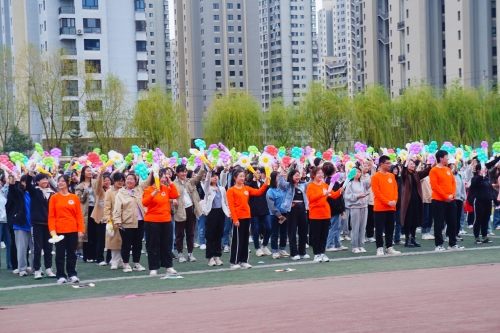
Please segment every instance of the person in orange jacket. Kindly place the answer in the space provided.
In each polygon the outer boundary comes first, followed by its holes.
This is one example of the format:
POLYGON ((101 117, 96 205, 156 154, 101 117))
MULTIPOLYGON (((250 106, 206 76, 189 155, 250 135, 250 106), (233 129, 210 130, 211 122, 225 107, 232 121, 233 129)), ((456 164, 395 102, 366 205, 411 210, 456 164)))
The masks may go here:
POLYGON ((170 249, 172 248, 173 232, 170 200, 177 199, 179 196, 176 186, 166 174, 166 168, 159 171, 160 185, 158 189, 151 179, 152 185, 145 189, 142 199, 142 203, 146 210, 144 218, 144 228, 146 235, 146 248, 148 255, 148 263, 151 276, 157 276, 157 270, 161 267, 166 267, 166 274, 175 274, 177 273, 173 268, 171 253, 170 249))
POLYGON ((73 283, 79 283, 76 270, 76 264, 77 260, 76 253, 79 238, 83 237, 85 231, 84 224, 84 220, 79 197, 75 194, 69 193, 70 179, 67 175, 62 175, 58 177, 57 185, 59 189, 59 193, 54 194, 49 202, 48 227, 53 238, 59 237, 60 240, 55 244, 56 248, 56 276, 58 284, 66 283, 69 275, 69 281, 73 283), (66 273, 65 270, 65 259, 66 261, 66 273))

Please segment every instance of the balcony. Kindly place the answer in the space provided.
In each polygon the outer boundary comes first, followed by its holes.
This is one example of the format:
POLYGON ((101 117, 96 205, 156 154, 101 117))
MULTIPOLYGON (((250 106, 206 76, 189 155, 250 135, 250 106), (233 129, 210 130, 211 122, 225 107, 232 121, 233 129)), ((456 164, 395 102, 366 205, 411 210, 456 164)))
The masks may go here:
POLYGON ((379 33, 378 36, 378 40, 382 42, 384 44, 388 44, 389 42, 389 38, 388 36, 381 33, 379 33))
POLYGON ((387 11, 382 9, 383 8, 379 8, 378 11, 378 16, 380 16, 383 20, 387 20, 389 16, 387 11))
POLYGON ((397 24, 397 28, 400 32, 400 30, 404 30, 405 26, 405 21, 400 21, 402 22, 398 22, 397 24))
POLYGON ((60 7, 59 8, 59 15, 64 14, 75 14, 75 7, 73 6, 62 6, 60 7))
POLYGON ((399 56, 398 57, 398 63, 403 63, 407 60, 406 59, 405 55, 401 55, 399 56))
POLYGON ((75 48, 63 48, 63 55, 66 56, 70 56, 77 55, 77 49, 75 48))
POLYGON ((76 28, 74 27, 61 27, 60 30, 60 35, 76 35, 76 28))
POLYGON ((101 28, 93 27, 84 27, 84 33, 89 33, 100 34, 101 32, 101 28))

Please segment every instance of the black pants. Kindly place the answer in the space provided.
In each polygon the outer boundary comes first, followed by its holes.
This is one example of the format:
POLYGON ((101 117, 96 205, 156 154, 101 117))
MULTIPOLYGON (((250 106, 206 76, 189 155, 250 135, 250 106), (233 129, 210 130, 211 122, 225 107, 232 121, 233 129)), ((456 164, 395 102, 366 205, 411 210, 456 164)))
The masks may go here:
POLYGON ((212 208, 206 219, 205 224, 206 251, 206 258, 209 259, 213 257, 221 257, 222 253, 222 239, 224 227, 225 219, 225 215, 222 208, 212 208))
POLYGON ((456 227, 456 232, 457 236, 460 230, 460 224, 461 216, 463 208, 463 204, 464 202, 460 200, 455 200, 456 206, 456 218, 457 222, 456 227))
POLYGON ((373 238, 374 236, 374 231, 375 225, 373 212, 374 213, 373 209, 375 207, 372 205, 368 205, 368 214, 366 228, 366 237, 369 238, 373 238))
POLYGON ((394 223, 395 219, 395 211, 374 211, 373 214, 375 224, 375 228, 376 244, 377 248, 383 248, 384 244, 383 233, 385 227, 385 244, 387 249, 393 246, 394 223))
POLYGON ((144 233, 144 221, 139 219, 138 224, 138 228, 133 228, 119 229, 122 240, 121 256, 124 264, 129 264, 130 251, 132 247, 132 255, 134 263, 139 263, 141 255, 142 245, 142 241, 144 233))
POLYGON ((173 234, 173 229, 172 222, 144 222, 144 230, 146 234, 146 248, 148 255, 148 264, 150 270, 157 270, 162 267, 167 268, 173 267, 171 253, 173 234))
POLYGON ((109 264, 111 260, 112 256, 111 251, 109 248, 106 252, 107 252, 106 257, 106 263, 108 263, 109 264))
POLYGON ((456 208, 456 204, 454 200, 448 203, 444 201, 432 200, 432 209, 434 221, 434 226, 435 246, 442 246, 444 242, 443 238, 442 233, 444 226, 445 220, 447 224, 447 234, 449 238, 449 246, 453 246, 456 245, 456 234, 457 236, 456 227, 456 215, 457 211, 456 208))
POLYGON ((33 235, 34 246, 34 250, 33 269, 38 272, 41 268, 41 255, 42 249, 44 252, 44 265, 45 269, 52 268, 52 252, 53 244, 49 243, 49 239, 52 239, 47 225, 34 223, 32 231, 33 235))
MULTIPOLYGON (((12 268, 14 270, 18 269, 17 250, 17 248, 15 240, 15 234, 13 229, 10 229, 9 231, 11 235, 11 243, 10 256, 12 268)), ((28 267, 29 265, 29 260, 28 262, 28 267)))
POLYGON ((314 255, 324 254, 325 252, 328 234, 330 226, 330 218, 326 219, 309 219, 310 229, 310 233, 309 237, 310 239, 309 243, 313 248, 314 255))
POLYGON ((250 219, 239 219, 240 227, 236 227, 233 222, 233 239, 231 245, 230 262, 231 264, 246 263, 248 262, 249 252, 248 246, 249 242, 249 237, 250 219))
POLYGON ((292 257, 298 255, 306 255, 306 250, 305 246, 307 241, 308 224, 307 220, 307 216, 304 203, 293 203, 291 210, 288 214, 288 233, 290 250, 290 254, 292 257), (297 248, 297 231, 299 236, 299 240, 298 249, 297 248))
POLYGON ((56 250, 56 275, 57 279, 62 278, 66 278, 74 276, 77 276, 76 267, 77 258, 76 255, 76 251, 78 244, 78 232, 73 233, 59 234, 64 236, 64 239, 60 241, 55 244, 56 250), (65 263, 66 265, 66 272, 65 269, 65 263))
POLYGON ((412 238, 415 238, 416 230, 416 226, 404 226, 404 230, 406 239, 409 240, 412 238))
POLYGON ((96 230, 96 224, 94 220, 91 216, 94 208, 93 206, 89 206, 88 212, 87 229, 87 242, 83 242, 83 261, 92 260, 96 261, 96 235, 97 237, 96 230))
POLYGON ((474 236, 478 239, 480 231, 484 239, 487 237, 487 231, 490 217, 492 208, 492 204, 491 200, 481 200, 475 199, 474 203, 474 207, 475 217, 473 228, 474 236))
POLYGON ((194 246, 194 235, 196 223, 196 216, 194 212, 194 205, 185 209, 186 219, 185 221, 175 221, 175 233, 176 231, 175 247, 179 254, 183 252, 183 246, 184 236, 186 239, 188 253, 192 253, 194 246))
POLYGON ((106 223, 100 223, 96 225, 95 229, 96 233, 96 237, 95 239, 96 241, 95 258, 98 263, 104 261, 104 250, 105 246, 106 228, 106 223))

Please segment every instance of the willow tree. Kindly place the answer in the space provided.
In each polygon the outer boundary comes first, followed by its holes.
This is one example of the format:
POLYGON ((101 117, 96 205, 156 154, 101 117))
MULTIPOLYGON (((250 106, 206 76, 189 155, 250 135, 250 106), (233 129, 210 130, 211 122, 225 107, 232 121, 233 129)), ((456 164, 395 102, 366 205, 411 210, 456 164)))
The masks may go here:
POLYGON ((337 149, 337 144, 347 141, 351 108, 351 101, 344 89, 329 89, 319 82, 311 82, 306 96, 300 105, 300 116, 301 124, 312 139, 311 144, 320 149, 325 150, 331 147, 337 149))
POLYGON ((182 126, 181 120, 184 110, 176 103, 172 100, 171 95, 161 85, 156 85, 146 91, 141 92, 139 99, 135 108, 135 113, 133 119, 135 133, 149 149, 162 148, 164 152, 177 149, 186 145, 182 140, 183 136, 181 132, 186 130, 182 126))
POLYGON ((355 96, 353 102, 354 104, 352 116, 352 134, 355 139, 366 143, 374 147, 382 147, 394 145, 396 140, 393 137, 393 132, 397 125, 396 121, 393 116, 391 99, 385 88, 379 85, 370 85, 363 92, 355 96))
POLYGON ((298 125, 299 119, 299 115, 293 104, 285 105, 282 100, 274 100, 271 104, 269 111, 264 113, 265 134, 264 135, 265 144, 271 144, 281 148, 281 146, 288 147, 299 143, 296 142, 297 137, 300 133, 296 132, 302 129, 298 125))
POLYGON ((259 103, 252 95, 245 92, 235 90, 220 96, 215 96, 209 108, 204 129, 204 136, 207 142, 223 142, 226 146, 235 148, 241 151, 246 150, 248 146, 252 145, 261 146, 262 116, 259 103))

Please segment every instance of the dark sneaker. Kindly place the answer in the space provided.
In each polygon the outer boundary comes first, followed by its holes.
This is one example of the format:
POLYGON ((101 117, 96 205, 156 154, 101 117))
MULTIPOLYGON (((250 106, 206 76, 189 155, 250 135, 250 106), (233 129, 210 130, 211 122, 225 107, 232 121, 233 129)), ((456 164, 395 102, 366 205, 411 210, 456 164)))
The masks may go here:
POLYGON ((490 238, 484 238, 482 241, 482 243, 492 243, 494 242, 488 239, 490 238))

